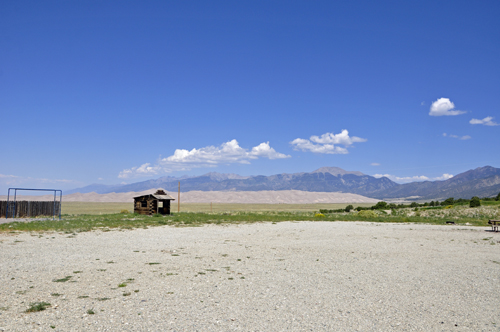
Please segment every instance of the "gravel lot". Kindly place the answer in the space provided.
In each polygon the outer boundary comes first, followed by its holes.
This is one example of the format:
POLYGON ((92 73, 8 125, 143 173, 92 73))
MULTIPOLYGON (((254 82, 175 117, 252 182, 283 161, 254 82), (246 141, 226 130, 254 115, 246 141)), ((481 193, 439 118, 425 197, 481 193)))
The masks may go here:
POLYGON ((50 233, 36 234, 0 234, 0 331, 259 331, 500 331, 500 233, 490 233, 484 228, 445 226, 343 222, 285 222, 191 228, 160 227, 134 230, 69 234, 50 233), (45 311, 26 313, 29 303, 43 301, 51 304, 45 311))

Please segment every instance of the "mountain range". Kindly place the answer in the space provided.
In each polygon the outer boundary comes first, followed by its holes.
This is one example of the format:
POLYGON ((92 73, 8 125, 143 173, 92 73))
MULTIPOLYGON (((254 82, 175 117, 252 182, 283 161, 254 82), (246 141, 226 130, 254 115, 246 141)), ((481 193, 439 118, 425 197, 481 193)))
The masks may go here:
POLYGON ((449 197, 469 199, 473 196, 486 197, 496 196, 500 190, 500 169, 489 166, 485 166, 470 170, 443 181, 428 181, 399 184, 386 177, 377 178, 355 171, 346 171, 337 167, 323 167, 309 173, 279 174, 268 176, 242 176, 235 174, 208 173, 200 176, 166 177, 122 185, 107 185, 95 184, 65 192, 65 194, 95 192, 101 194, 112 193, 135 192, 158 188, 163 188, 168 191, 177 192, 179 180, 183 192, 198 190, 203 191, 250 191, 273 190, 297 190, 315 192, 337 192, 352 193, 379 199, 389 199, 442 200, 449 197))

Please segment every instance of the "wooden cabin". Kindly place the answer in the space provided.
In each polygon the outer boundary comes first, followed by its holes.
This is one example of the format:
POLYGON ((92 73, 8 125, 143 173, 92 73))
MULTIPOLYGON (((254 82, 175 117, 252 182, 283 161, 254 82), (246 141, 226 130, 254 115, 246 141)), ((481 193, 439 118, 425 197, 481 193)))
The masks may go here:
POLYGON ((150 194, 141 196, 134 197, 134 213, 142 214, 147 215, 160 214, 165 215, 170 214, 170 201, 175 200, 174 198, 169 195, 163 190, 157 190, 154 194, 150 194))

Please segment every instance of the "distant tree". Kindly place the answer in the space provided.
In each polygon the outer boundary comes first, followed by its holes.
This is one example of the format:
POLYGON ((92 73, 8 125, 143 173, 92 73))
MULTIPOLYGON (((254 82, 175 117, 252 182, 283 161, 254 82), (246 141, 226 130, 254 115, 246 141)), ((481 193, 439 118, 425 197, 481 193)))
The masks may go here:
POLYGON ((479 197, 475 196, 471 198, 469 206, 472 208, 475 207, 479 207, 481 204, 479 197))
POLYGON ((344 211, 346 212, 350 212, 353 208, 354 209, 353 205, 349 205, 347 206, 346 207, 344 211))
POLYGON ((387 206, 391 209, 397 209, 398 206, 394 203, 391 203, 387 206))
POLYGON ((452 197, 448 198, 444 201, 441 204, 441 205, 446 206, 455 204, 454 203, 454 199, 455 198, 452 197))
POLYGON ((388 206, 387 202, 381 201, 379 201, 376 205, 372 206, 372 210, 377 209, 387 209, 387 204, 388 206))
POLYGON ((414 208, 419 206, 419 204, 415 202, 412 202, 410 205, 410 207, 414 208))
POLYGON ((428 202, 424 202, 423 206, 425 207, 430 205, 429 204, 428 202))
POLYGON ((500 191, 497 196, 495 198, 496 201, 500 201, 500 191))
POLYGON ((364 208, 360 206, 359 205, 356 209, 358 212, 364 210, 364 208))
POLYGON ((440 203, 437 199, 435 202, 435 206, 440 206, 440 203))
POLYGON ((435 202, 433 201, 432 200, 429 204, 429 206, 433 207, 434 205, 435 207, 435 202))

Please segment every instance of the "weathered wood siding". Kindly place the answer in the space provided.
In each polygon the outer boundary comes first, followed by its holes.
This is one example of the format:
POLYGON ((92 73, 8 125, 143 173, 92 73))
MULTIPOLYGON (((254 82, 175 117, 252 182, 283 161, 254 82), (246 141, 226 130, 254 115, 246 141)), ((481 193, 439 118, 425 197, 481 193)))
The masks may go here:
POLYGON ((60 207, 60 202, 48 201, 18 201, 14 203, 13 201, 0 201, 0 217, 5 218, 7 211, 7 203, 9 204, 8 213, 9 213, 8 217, 13 219, 14 215, 14 208, 16 211, 15 217, 27 217, 48 216, 59 215, 60 207))
POLYGON ((170 214, 170 200, 161 200, 159 201, 163 203, 163 207, 158 207, 159 200, 154 199, 150 199, 146 200, 142 199, 136 199, 134 203, 134 212, 140 214, 149 215, 153 215, 157 213, 164 214, 170 214), (146 206, 143 206, 143 202, 146 202, 146 206))

